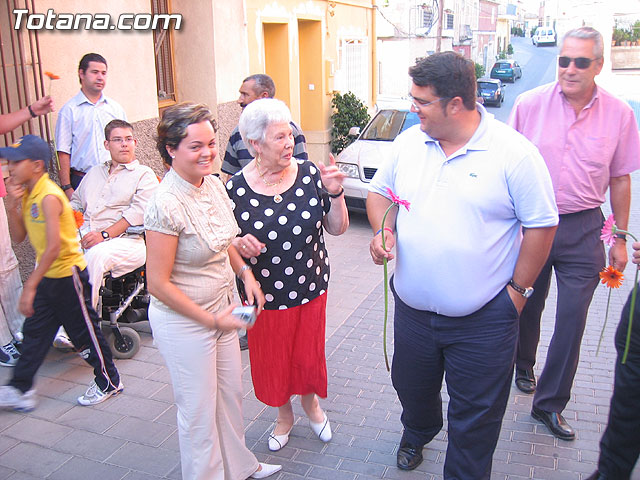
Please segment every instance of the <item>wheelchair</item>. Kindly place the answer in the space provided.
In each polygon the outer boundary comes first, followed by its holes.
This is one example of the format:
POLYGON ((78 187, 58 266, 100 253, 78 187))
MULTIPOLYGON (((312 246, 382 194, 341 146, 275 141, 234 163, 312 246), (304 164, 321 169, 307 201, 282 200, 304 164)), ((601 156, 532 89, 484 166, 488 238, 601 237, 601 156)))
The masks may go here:
MULTIPOLYGON (((136 355, 140 348, 141 340, 138 330, 149 332, 148 311, 150 296, 147 289, 146 272, 144 265, 132 271, 119 277, 113 277, 111 273, 106 273, 103 279, 103 284, 100 289, 98 305, 96 310, 101 319, 101 328, 115 358, 120 359, 129 359, 136 355)), ((137 234, 143 234, 142 227, 130 227, 126 232, 137 234)))

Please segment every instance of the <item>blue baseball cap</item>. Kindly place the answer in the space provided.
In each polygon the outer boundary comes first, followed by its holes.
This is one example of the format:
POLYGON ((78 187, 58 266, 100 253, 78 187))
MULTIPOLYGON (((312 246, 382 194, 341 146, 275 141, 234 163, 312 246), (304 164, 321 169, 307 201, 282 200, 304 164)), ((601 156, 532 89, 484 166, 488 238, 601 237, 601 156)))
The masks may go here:
POLYGON ((50 160, 52 154, 49 144, 39 137, 31 134, 22 137, 15 143, 6 147, 0 148, 0 158, 5 158, 9 161, 19 161, 27 159, 36 160, 42 160, 46 161, 50 160))

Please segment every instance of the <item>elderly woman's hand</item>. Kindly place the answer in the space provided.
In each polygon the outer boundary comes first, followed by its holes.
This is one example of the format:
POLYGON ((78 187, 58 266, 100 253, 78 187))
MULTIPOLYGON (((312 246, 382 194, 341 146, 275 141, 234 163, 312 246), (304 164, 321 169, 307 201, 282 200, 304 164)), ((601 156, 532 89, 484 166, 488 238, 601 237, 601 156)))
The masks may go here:
POLYGON ((250 305, 257 305, 257 314, 259 315, 263 309, 265 302, 265 298, 263 293, 251 270, 245 270, 242 277, 242 280, 244 284, 245 292, 247 300, 250 305))
POLYGON ((345 175, 338 170, 334 156, 329 153, 329 165, 318 164, 320 171, 322 182, 329 193, 334 195, 340 193, 345 175))
POLYGON ((265 244, 259 241, 256 237, 251 234, 247 234, 241 237, 237 237, 233 239, 232 244, 241 255, 243 257, 248 259, 260 255, 261 251, 265 246, 265 244))

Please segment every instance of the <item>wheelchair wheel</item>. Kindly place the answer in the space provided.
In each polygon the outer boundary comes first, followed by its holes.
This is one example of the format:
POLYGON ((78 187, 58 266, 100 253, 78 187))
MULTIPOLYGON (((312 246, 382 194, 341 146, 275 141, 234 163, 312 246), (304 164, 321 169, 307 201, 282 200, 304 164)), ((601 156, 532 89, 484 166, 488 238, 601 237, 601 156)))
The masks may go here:
POLYGON ((138 332, 128 327, 119 327, 123 338, 123 342, 118 341, 117 337, 113 333, 108 336, 107 340, 114 357, 118 359, 130 359, 139 351, 141 339, 138 332))

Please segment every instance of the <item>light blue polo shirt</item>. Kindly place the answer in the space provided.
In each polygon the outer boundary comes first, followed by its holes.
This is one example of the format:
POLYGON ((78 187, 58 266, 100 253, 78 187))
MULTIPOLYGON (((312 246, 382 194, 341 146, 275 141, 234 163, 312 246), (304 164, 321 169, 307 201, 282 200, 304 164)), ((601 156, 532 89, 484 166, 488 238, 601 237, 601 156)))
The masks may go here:
POLYGON ((70 164, 72 168, 86 173, 94 165, 110 161, 110 153, 104 148, 104 128, 112 119, 119 119, 126 120, 125 110, 115 101, 104 95, 94 104, 89 101, 81 90, 76 95, 67 102, 60 110, 56 124, 56 147, 58 151, 70 154, 70 164))
POLYGON ((387 197, 387 187, 411 204, 409 212, 401 206, 396 221, 396 259, 394 285, 401 300, 415 309, 435 312, 447 316, 463 316, 477 311, 500 292, 512 277, 522 239, 521 227, 534 228, 555 226, 559 222, 551 180, 546 166, 536 147, 523 136, 505 124, 496 120, 478 104, 481 120, 475 133, 465 146, 447 158, 438 142, 415 126, 400 134, 393 143, 391 152, 373 178, 369 190, 387 197))

